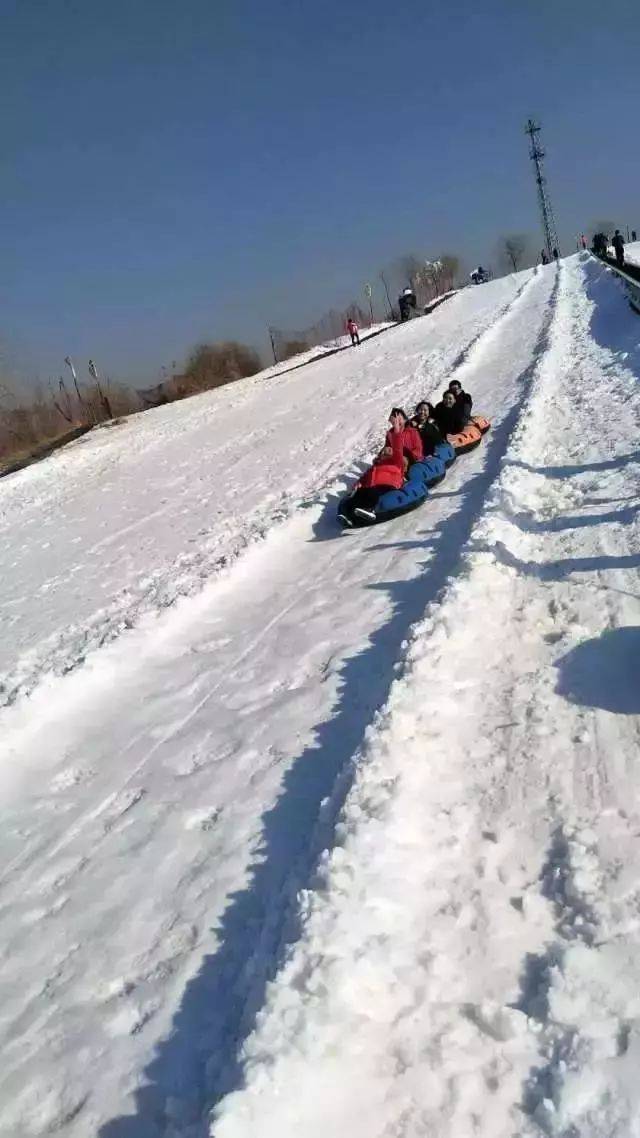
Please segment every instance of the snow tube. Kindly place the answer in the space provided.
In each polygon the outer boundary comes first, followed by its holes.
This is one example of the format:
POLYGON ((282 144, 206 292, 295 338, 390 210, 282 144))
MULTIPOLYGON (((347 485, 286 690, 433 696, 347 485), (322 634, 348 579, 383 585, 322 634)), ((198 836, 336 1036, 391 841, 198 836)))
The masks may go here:
POLYGON ((447 440, 455 450, 456 455, 464 454, 478 446, 482 438, 482 434, 479 428, 474 422, 470 422, 460 433, 447 435, 447 440))
MULTIPOLYGON (((375 519, 371 520, 354 516, 352 522, 355 529, 393 519, 419 507, 426 499, 429 488, 435 485, 444 478, 446 471, 444 447, 448 444, 442 444, 443 455, 433 455, 411 465, 403 488, 390 490, 381 496, 375 508, 375 519)), ((339 504, 338 513, 342 511, 345 499, 339 504)))
POLYGON ((441 458, 444 462, 446 468, 452 465, 456 457, 456 452, 449 442, 445 442, 436 445, 434 451, 435 456, 441 458))
POLYGON ((471 417, 471 423, 477 427, 483 435, 488 431, 491 425, 490 421, 486 417, 479 415, 475 415, 471 417))

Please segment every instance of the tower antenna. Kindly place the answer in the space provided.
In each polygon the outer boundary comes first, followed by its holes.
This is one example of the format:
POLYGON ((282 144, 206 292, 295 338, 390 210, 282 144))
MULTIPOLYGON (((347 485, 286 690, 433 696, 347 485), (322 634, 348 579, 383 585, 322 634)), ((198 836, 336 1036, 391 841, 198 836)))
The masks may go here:
POLYGON ((553 259, 555 250, 559 255, 559 245, 553 211, 548 190, 547 181, 543 172, 543 160, 546 154, 540 143, 541 126, 529 118, 524 132, 530 137, 530 156, 535 168, 535 178, 546 247, 549 258, 553 259))

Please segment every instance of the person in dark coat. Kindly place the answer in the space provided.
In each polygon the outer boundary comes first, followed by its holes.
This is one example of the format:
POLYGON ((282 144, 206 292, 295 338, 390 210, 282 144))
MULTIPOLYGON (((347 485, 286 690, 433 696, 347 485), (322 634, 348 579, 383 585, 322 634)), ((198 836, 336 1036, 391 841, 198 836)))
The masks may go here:
POLYGON ((464 415, 464 419, 465 423, 470 420, 473 401, 471 395, 464 391, 460 382, 456 380, 452 380, 449 385, 449 389, 453 394, 455 398, 457 406, 461 409, 464 415))
POLYGON ((617 228, 611 242, 614 249, 617 265, 621 268, 624 264, 624 248, 625 244, 624 239, 617 228))
POLYGON ((443 436, 457 434, 465 428, 465 418, 463 408, 457 404, 454 393, 447 389, 443 394, 441 402, 434 407, 434 418, 443 436))
POLYGON ((435 454, 435 447, 444 441, 443 437, 433 416, 435 411, 428 401, 421 401, 416 407, 414 416, 410 424, 419 432, 422 442, 424 456, 435 454))

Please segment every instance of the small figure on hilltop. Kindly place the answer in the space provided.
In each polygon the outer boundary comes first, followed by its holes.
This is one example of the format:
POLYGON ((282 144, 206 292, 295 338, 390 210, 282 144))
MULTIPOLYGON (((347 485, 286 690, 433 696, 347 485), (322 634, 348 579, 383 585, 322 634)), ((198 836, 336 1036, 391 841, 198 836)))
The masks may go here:
POLYGON ((543 249, 540 254, 541 260, 541 264, 546 266, 549 262, 549 258, 547 253, 545 249, 543 249))
POLYGON ((618 267, 623 267, 625 259, 624 248, 625 244, 623 236, 617 228, 611 242, 614 249, 616 260, 618 267))
POLYGON ((398 304, 401 322, 409 320, 411 313, 411 308, 416 309, 417 299, 414 290, 408 286, 403 291, 398 300, 398 304))
POLYGON ((600 232, 594 233, 592 244, 592 252, 597 256, 606 259, 608 242, 606 235, 600 232))
POLYGON ((555 246, 552 251, 554 260, 557 262, 559 259, 559 251, 555 246))
POLYGON ((352 346, 360 345, 359 329, 358 325, 354 319, 350 317, 347 320, 346 325, 346 329, 351 338, 351 342, 352 346))
POLYGON ((489 279, 489 275, 481 265, 470 274, 471 279, 474 284, 478 284, 487 283, 489 279))

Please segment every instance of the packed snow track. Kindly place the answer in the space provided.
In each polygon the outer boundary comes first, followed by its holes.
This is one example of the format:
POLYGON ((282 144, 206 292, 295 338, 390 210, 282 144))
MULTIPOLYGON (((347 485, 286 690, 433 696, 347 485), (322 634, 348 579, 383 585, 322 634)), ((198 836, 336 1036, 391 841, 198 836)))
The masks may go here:
POLYGON ((205 1138, 467 1138, 640 1136, 640 1022, 639 723, 640 324, 607 268, 587 256, 464 291, 430 316, 295 372, 262 376, 98 433, 0 485, 3 635, 0 787, 4 809, 0 886, 1 1000, 0 1132, 4 1138, 205 1138), (454 372, 494 424, 479 449, 459 460, 420 510, 381 527, 342 534, 335 524, 336 500, 379 443, 389 406, 435 395, 454 372))

